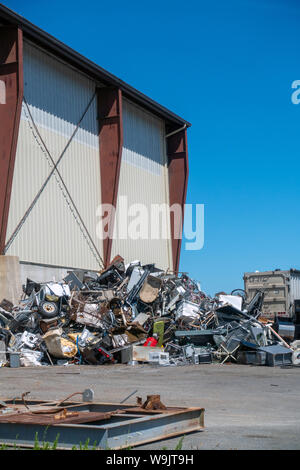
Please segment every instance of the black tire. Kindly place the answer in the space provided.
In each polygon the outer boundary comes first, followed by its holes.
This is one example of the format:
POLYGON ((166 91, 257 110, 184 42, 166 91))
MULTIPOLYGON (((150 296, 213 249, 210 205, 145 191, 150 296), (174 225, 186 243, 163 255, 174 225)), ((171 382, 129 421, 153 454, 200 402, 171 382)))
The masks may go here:
POLYGON ((58 313, 58 307, 56 303, 48 301, 43 301, 39 306, 39 312, 43 318, 47 318, 50 319, 56 317, 58 313))

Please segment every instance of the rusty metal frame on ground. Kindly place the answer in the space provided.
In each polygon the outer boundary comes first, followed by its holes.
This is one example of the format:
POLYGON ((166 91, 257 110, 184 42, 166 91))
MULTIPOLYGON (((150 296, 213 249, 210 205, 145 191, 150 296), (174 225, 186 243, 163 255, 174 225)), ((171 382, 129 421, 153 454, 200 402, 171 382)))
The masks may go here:
MULTIPOLYGON (((64 404, 61 416, 72 419, 78 417, 80 423, 50 424, 40 424, 44 409, 49 411, 53 410, 53 402, 37 400, 27 400, 27 407, 39 409, 39 413, 31 414, 32 420, 27 419, 22 422, 21 414, 11 422, 0 422, 0 444, 31 448, 34 446, 36 435, 38 440, 52 444, 58 440, 57 449, 70 449, 86 443, 88 439, 90 448, 117 450, 136 446, 185 434, 192 432, 204 430, 204 408, 169 407, 157 410, 145 410, 141 406, 124 404, 104 403, 70 402, 64 404), (85 419, 81 418, 85 415, 85 419)), ((22 399, 4 400, 5 404, 10 407, 15 406, 25 407, 22 399)))

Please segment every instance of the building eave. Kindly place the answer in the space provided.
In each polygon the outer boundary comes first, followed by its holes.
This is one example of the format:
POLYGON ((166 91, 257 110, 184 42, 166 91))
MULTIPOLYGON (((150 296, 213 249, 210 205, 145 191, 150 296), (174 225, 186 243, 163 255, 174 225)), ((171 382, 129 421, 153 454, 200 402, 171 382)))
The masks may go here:
POLYGON ((74 50, 65 44, 16 13, 0 3, 0 22, 5 25, 12 25, 17 26, 22 29, 24 37, 38 44, 48 51, 57 55, 63 60, 69 63, 85 73, 95 80, 100 82, 106 86, 112 86, 121 89, 124 96, 147 109, 165 120, 169 127, 169 130, 172 130, 179 126, 185 125, 190 128, 190 123, 144 94, 109 72, 74 50))

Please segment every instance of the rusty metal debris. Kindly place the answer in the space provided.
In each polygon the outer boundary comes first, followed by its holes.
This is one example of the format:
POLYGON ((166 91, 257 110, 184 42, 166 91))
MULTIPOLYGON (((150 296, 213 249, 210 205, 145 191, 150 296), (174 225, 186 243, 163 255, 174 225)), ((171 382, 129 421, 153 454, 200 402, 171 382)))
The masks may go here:
POLYGON ((160 397, 160 395, 148 395, 146 400, 142 405, 142 399, 141 397, 137 397, 137 403, 142 409, 149 410, 165 410, 168 408, 161 402, 160 397))
POLYGON ((78 271, 71 272, 60 282, 37 283, 29 279, 23 287, 24 294, 18 305, 13 305, 4 298, 0 305, 0 323, 1 365, 10 367, 84 364, 97 365, 124 363, 133 365, 143 361, 156 366, 175 366, 191 364, 236 362, 272 365, 299 363, 299 359, 290 345, 291 337, 282 338, 276 331, 273 323, 260 319, 264 294, 258 291, 249 303, 243 290, 238 289, 229 294, 221 292, 212 298, 201 291, 199 284, 184 273, 177 274, 162 270, 151 264, 142 266, 138 260, 125 266, 123 258, 117 255, 108 267, 100 272, 78 271))
POLYGON ((46 440, 51 445, 55 443, 57 449, 73 449, 84 437, 90 448, 105 449, 122 449, 179 435, 183 435, 189 432, 204 430, 204 408, 171 407, 163 405, 160 400, 160 395, 149 395, 144 403, 142 398, 139 399, 138 405, 72 401, 67 403, 66 399, 55 402, 36 400, 30 400, 30 409, 26 408, 21 398, 5 399, 1 401, 0 416, 0 443, 20 447, 34 447, 36 440, 41 439, 46 440), (64 403, 63 407, 59 405, 64 403))

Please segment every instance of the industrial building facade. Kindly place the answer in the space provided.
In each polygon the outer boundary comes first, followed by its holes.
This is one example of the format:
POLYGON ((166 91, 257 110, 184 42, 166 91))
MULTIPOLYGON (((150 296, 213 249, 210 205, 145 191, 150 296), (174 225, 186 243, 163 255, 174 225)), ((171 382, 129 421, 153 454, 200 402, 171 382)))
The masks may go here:
POLYGON ((115 255, 121 254, 127 262, 139 258, 143 264, 154 262, 163 269, 178 270, 181 240, 175 237, 174 221, 168 208, 174 204, 184 207, 188 177, 187 130, 190 124, 61 43, 4 6, 0 6, 0 254, 18 256, 21 263, 38 266, 98 270, 101 265, 106 266, 115 255), (150 210, 152 203, 167 207, 162 215, 169 234, 168 238, 131 240, 127 238, 105 238, 101 240, 97 234, 99 204, 110 204, 118 209, 122 195, 129 205, 141 203, 150 210))

